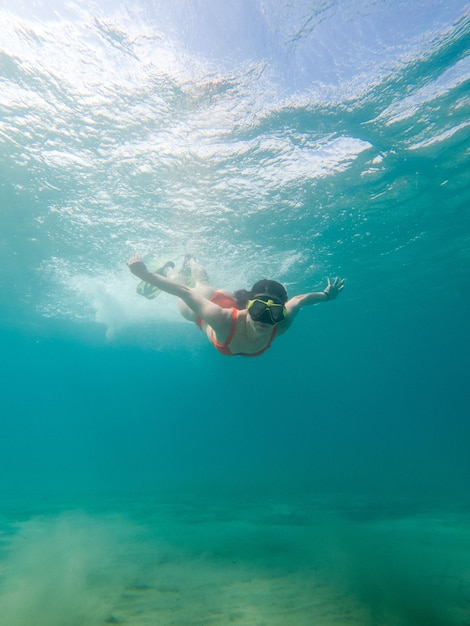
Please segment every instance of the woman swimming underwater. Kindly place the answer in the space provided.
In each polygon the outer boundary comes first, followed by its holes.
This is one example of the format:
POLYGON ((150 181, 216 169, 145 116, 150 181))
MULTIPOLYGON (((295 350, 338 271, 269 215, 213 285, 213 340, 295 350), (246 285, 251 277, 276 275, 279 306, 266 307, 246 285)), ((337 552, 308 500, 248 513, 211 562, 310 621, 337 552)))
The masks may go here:
POLYGON ((192 256, 185 257, 183 272, 192 276, 194 287, 189 287, 182 283, 175 272, 174 278, 167 275, 175 265, 171 263, 165 265, 164 273, 150 272, 140 257, 135 255, 128 262, 129 270, 140 279, 178 298, 180 311, 185 318, 196 323, 205 333, 216 349, 224 355, 252 357, 261 355, 268 349, 275 338, 287 331, 295 317, 302 307, 332 300, 336 298, 344 286, 345 280, 340 278, 328 279, 326 287, 323 291, 306 293, 288 298, 286 288, 277 281, 264 279, 255 283, 250 291, 244 290, 237 291, 233 295, 225 291, 218 291, 211 287, 204 269, 192 256))

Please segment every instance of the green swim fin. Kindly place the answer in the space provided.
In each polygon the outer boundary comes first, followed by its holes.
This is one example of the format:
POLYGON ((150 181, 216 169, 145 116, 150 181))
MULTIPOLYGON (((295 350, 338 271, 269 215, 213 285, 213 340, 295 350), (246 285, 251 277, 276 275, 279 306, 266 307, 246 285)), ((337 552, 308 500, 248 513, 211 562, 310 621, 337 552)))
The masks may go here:
MULTIPOLYGON (((150 299, 154 299, 161 293, 161 289, 143 280, 138 283, 136 290, 138 294, 150 299)), ((154 273, 166 276, 166 270, 169 268, 175 269, 175 264, 171 261, 169 261, 154 269, 150 267, 150 271, 154 273)), ((192 289, 196 285, 191 274, 181 273, 180 274, 184 279, 184 284, 192 289)))
MULTIPOLYGON (((138 294, 143 296, 149 299, 154 299, 161 293, 161 289, 147 282, 142 280, 137 286, 136 290, 138 294)), ((155 269, 151 268, 150 269, 151 272, 162 275, 162 276, 166 276, 166 271, 168 267, 174 268, 175 264, 171 261, 169 261, 155 269)))

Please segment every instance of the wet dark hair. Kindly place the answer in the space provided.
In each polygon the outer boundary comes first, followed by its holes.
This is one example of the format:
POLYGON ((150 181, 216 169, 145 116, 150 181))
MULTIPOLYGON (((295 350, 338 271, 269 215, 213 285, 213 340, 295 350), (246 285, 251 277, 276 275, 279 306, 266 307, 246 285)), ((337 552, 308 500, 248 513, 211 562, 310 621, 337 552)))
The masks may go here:
POLYGON ((252 299, 257 296, 269 296, 278 300, 281 304, 285 304, 289 298, 286 290, 283 285, 276 281, 265 279, 263 279, 254 284, 250 291, 244 289, 236 291, 233 295, 237 302, 237 308, 240 310, 246 308, 248 300, 252 299))

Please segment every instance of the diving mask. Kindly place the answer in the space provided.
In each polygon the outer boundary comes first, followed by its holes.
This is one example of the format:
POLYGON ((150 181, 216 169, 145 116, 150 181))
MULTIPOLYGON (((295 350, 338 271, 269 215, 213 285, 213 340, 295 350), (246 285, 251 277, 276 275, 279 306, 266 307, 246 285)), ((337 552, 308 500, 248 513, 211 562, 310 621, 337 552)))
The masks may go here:
POLYGON ((279 302, 276 302, 268 296, 259 296, 247 302, 247 309, 251 317, 255 321, 271 325, 277 324, 283 321, 287 314, 285 306, 279 302))

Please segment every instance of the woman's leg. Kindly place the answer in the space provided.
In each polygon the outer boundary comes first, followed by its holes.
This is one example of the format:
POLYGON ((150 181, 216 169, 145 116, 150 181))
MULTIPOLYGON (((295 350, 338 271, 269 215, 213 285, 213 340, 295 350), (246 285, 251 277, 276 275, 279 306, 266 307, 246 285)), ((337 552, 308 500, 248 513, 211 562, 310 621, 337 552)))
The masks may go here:
MULTIPOLYGON (((193 289, 205 297, 210 298, 213 294, 215 290, 209 283, 207 272, 192 255, 186 255, 181 269, 175 279, 186 284, 188 283, 188 279, 192 279, 194 285, 193 289)), ((194 313, 181 299, 178 299, 178 307, 181 314, 188 320, 193 322, 197 319, 194 313)))

